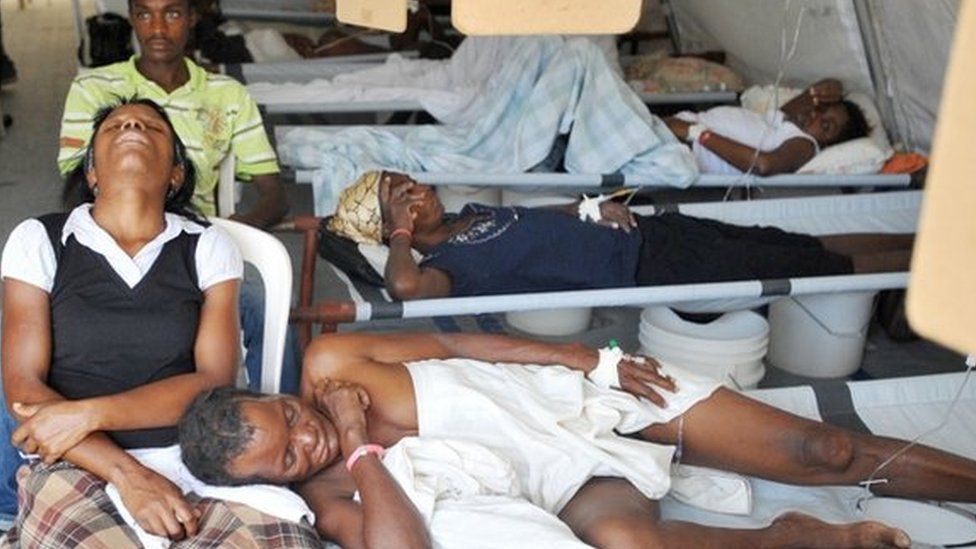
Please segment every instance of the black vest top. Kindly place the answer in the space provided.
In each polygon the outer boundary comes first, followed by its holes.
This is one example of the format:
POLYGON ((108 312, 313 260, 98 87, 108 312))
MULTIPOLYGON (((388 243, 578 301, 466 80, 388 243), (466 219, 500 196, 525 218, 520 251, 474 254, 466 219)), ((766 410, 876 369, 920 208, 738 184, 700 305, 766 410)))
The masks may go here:
MULTIPOLYGON (((105 257, 78 243, 72 234, 62 246, 61 235, 67 214, 53 214, 39 218, 47 232, 55 251, 57 266, 51 295, 52 357, 48 377, 48 385, 66 398, 72 400, 116 394, 162 379, 195 371, 194 348, 203 296, 199 289, 195 263, 195 253, 198 237, 184 232, 164 245, 159 256, 146 275, 134 288, 130 288, 114 270, 105 257)), ((123 448, 157 447, 176 444, 176 427, 108 432, 109 436, 123 448)))

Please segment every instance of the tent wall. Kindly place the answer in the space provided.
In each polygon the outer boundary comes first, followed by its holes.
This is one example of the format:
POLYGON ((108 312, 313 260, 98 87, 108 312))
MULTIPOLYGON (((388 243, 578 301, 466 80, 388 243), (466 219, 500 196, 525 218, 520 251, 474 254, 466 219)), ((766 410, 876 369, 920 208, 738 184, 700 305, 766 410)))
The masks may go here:
POLYGON ((852 2, 848 0, 781 0, 773 2, 766 0, 669 0, 677 20, 683 51, 696 51, 717 48, 727 52, 729 64, 744 75, 750 83, 768 84, 773 82, 780 67, 780 54, 784 28, 786 48, 791 45, 801 10, 805 8, 794 57, 786 68, 783 84, 801 86, 829 74, 839 78, 853 90, 873 93, 871 77, 852 2))
POLYGON ((869 15, 870 29, 865 29, 867 34, 873 31, 880 65, 878 84, 881 90, 890 100, 890 112, 886 118, 890 128, 893 122, 903 142, 911 148, 925 153, 929 152, 954 30, 960 0, 859 0, 869 15))

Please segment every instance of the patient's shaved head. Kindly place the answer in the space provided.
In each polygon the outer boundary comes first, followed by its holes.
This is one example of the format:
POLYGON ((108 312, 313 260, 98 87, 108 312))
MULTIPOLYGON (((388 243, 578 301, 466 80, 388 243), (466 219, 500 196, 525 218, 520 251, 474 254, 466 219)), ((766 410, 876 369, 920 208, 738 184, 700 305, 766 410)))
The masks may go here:
POLYGON ((229 486, 258 483, 264 479, 238 478, 229 473, 230 462, 245 450, 253 435, 254 429, 244 421, 241 411, 242 404, 249 401, 256 401, 267 397, 256 393, 231 387, 223 387, 199 394, 190 405, 178 425, 179 440, 183 462, 194 476, 209 484, 229 486))

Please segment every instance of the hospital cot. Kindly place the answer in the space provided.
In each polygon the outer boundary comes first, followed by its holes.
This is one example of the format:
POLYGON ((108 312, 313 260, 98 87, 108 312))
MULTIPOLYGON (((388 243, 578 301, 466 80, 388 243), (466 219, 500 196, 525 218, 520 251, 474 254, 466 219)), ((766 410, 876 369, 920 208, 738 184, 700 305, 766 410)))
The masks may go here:
MULTIPOLYGON (((612 188, 624 186, 643 186, 658 184, 653 178, 647 179, 632 175, 609 174, 531 173, 452 173, 414 172, 408 174, 419 182, 434 185, 520 186, 546 188, 612 188)), ((701 174, 692 186, 721 188, 732 187, 906 187, 912 182, 909 174, 786 174, 771 176, 701 174)), ((274 128, 276 142, 280 143, 290 133, 296 131, 313 131, 334 132, 357 127, 336 125, 322 126, 305 125, 300 126, 279 125, 274 128)), ((285 166, 294 170, 295 181, 299 183, 311 183, 314 170, 305 166, 285 166)), ((417 125, 384 125, 382 129, 401 137, 416 129, 417 125)))
MULTIPOLYGON (((370 68, 366 62, 350 60, 349 64, 321 62, 327 60, 312 60, 284 63, 279 67, 241 66, 227 66, 226 72, 246 84, 286 82, 305 84, 316 78, 332 78, 339 74, 370 68)), ((318 94, 310 93, 308 100, 276 100, 265 97, 258 102, 267 114, 324 114, 354 112, 379 112, 424 111, 424 107, 419 100, 409 98, 391 99, 379 101, 367 100, 348 101, 315 98, 318 94)), ((737 102, 738 94, 731 91, 716 91, 655 93, 641 91, 635 92, 644 104, 649 106, 702 105, 731 104, 737 102)))
MULTIPOLYGON (((389 319, 419 318, 574 307, 672 305, 689 312, 714 312, 757 307, 781 296, 865 291, 905 288, 908 278, 908 273, 852 275, 609 289, 394 301, 384 289, 353 278, 333 265, 327 265, 345 286, 346 299, 313 303, 316 258, 321 219, 312 217, 299 217, 287 228, 305 235, 298 306, 292 311, 291 321, 300 325, 299 337, 303 344, 310 340, 312 324, 321 324, 323 331, 334 331, 339 323, 389 319)), ((636 214, 651 215, 673 211, 740 224, 772 225, 795 231, 818 235, 858 232, 909 233, 914 231, 921 198, 919 190, 897 192, 712 203, 664 205, 635 208, 636 214)), ((384 269, 373 267, 379 274, 384 269)))
MULTIPOLYGON (((651 187, 656 185, 639 176, 627 176, 620 174, 521 173, 511 174, 479 173, 409 172, 410 176, 419 182, 431 185, 465 185, 509 187, 516 186, 543 188, 572 189, 589 188, 597 191, 601 188, 636 187, 651 187)), ((912 181, 908 174, 848 174, 836 175, 814 174, 784 174, 772 176, 701 174, 691 186, 702 188, 753 187, 817 187, 908 187, 912 181)), ((296 183, 311 183, 313 172, 309 170, 295 170, 296 183)))
MULTIPOLYGON (((381 52, 289 61, 258 63, 235 63, 221 65, 221 72, 245 84, 256 82, 308 82, 317 78, 331 78, 335 75, 373 67, 385 61, 390 54, 385 52, 381 52)), ((396 53, 406 58, 416 58, 419 54, 416 50, 397 51, 396 53)))
MULTIPOLYGON (((807 418, 840 426, 856 432, 910 440, 931 430, 920 442, 976 460, 976 379, 967 379, 965 372, 948 373, 899 378, 857 381, 826 380, 802 386, 746 391, 747 396, 807 418), (932 431, 944 421, 946 425, 932 431)), ((800 511, 834 523, 869 520, 857 507, 866 493, 860 487, 803 487, 750 478, 754 505, 750 514, 741 516, 707 512, 679 502, 670 496, 663 499, 661 504, 662 518, 732 528, 760 528, 766 526, 777 516, 789 510, 800 511)), ((943 507, 976 521, 976 504, 941 504, 943 507)), ((976 539, 954 539, 955 547, 976 547, 976 539)), ((886 471, 882 471, 878 478, 885 478, 886 471)), ((893 524, 904 528, 907 524, 893 524)), ((920 544, 912 547, 928 547, 920 544)))
POLYGON ((264 0, 221 0, 221 10, 224 16, 230 19, 241 19, 298 23, 317 24, 332 23, 335 19, 334 13, 316 10, 317 0, 278 0, 271 2, 264 0))
MULTIPOLYGON (((323 101, 291 102, 264 102, 260 104, 264 112, 271 114, 325 114, 355 112, 382 112, 425 111, 420 101, 405 99, 379 101, 323 101)), ((639 92, 638 96, 647 105, 678 105, 691 103, 706 104, 733 103, 738 98, 735 92, 714 92, 662 93, 639 92)))

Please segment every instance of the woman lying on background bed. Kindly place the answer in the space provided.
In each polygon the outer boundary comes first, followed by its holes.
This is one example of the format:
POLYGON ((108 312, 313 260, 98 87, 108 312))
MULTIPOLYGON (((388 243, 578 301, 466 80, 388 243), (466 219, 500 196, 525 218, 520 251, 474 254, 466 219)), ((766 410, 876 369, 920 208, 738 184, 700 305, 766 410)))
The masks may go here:
POLYGON ((824 79, 812 85, 778 109, 765 116, 743 107, 720 106, 701 113, 683 112, 666 119, 666 123, 676 137, 690 144, 700 170, 704 173, 733 174, 749 172, 762 176, 796 172, 824 148, 868 135, 870 129, 861 108, 852 101, 845 99, 842 85, 837 79, 824 79))
POLYGON ((456 216, 445 217, 443 207, 433 189, 402 174, 390 172, 369 172, 343 191, 337 211, 326 226, 330 231, 359 243, 387 243, 390 249, 384 275, 387 290, 398 300, 425 298, 693 283, 898 271, 908 269, 912 235, 855 234, 818 237, 786 232, 776 228, 745 227, 673 213, 651 216, 636 216, 618 202, 545 208, 497 207, 469 204, 456 216), (582 221, 579 212, 590 210, 599 222, 582 221), (421 261, 414 258, 412 248, 424 255, 421 261))

